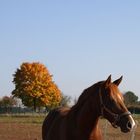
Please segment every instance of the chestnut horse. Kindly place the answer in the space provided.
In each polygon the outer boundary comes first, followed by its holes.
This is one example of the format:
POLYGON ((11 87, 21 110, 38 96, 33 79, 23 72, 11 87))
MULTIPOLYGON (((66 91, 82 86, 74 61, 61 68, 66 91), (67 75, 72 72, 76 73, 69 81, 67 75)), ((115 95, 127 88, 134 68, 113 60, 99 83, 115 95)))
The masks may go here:
POLYGON ((131 131, 135 125, 135 123, 132 117, 130 112, 129 112, 124 104, 123 99, 123 97, 118 88, 118 86, 122 80, 122 77, 121 77, 113 82, 111 82, 111 74, 107 79, 107 80, 99 82, 84 90, 82 94, 80 96, 77 103, 71 108, 61 108, 52 110, 45 119, 42 128, 42 136, 43 140, 101 140, 102 136, 100 130, 98 126, 99 117, 102 116, 108 120, 112 125, 114 127, 120 127, 121 131, 126 133, 127 132, 131 131))

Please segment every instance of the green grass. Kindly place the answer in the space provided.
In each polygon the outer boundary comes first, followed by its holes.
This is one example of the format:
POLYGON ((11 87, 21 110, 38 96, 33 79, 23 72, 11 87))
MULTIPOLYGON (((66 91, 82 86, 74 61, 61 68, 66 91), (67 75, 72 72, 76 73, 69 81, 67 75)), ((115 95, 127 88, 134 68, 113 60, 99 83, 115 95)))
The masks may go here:
MULTIPOLYGON (((0 115, 0 122, 3 122, 8 123, 8 122, 12 123, 16 122, 19 123, 35 123, 42 124, 43 120, 45 119, 46 115, 42 114, 43 115, 37 114, 29 114, 25 115, 21 114, 22 115, 0 115)), ((140 123, 140 115, 133 115, 134 119, 139 123, 140 123)))
POLYGON ((5 123, 3 122, 7 123, 9 122, 10 123, 33 123, 42 124, 43 121, 45 117, 45 115, 9 115, 11 116, 7 115, 9 116, 5 115, 1 115, 3 116, 0 116, 0 122, 1 122, 5 123))

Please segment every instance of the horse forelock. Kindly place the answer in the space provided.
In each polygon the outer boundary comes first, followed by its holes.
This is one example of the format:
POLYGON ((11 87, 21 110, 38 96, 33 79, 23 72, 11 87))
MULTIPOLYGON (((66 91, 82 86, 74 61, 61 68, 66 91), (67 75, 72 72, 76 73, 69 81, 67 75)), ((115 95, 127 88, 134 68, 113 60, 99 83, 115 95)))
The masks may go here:
POLYGON ((110 85, 110 89, 111 93, 110 91, 112 97, 116 102, 117 103, 121 103, 125 100, 124 99, 122 94, 116 85, 112 84, 110 85))

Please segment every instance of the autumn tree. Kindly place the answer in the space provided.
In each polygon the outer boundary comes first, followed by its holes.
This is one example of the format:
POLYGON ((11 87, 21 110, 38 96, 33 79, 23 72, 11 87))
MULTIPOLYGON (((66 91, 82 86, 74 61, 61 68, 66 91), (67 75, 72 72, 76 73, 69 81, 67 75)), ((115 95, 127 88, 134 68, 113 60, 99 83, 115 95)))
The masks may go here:
POLYGON ((57 106, 61 100, 61 93, 57 86, 52 79, 52 74, 51 76, 48 70, 44 65, 40 63, 35 62, 33 63, 22 63, 22 65, 18 68, 13 76, 13 82, 15 85, 15 89, 13 90, 12 95, 21 99, 23 104, 26 106, 30 107, 34 107, 35 111, 36 109, 36 107, 47 106, 57 106))

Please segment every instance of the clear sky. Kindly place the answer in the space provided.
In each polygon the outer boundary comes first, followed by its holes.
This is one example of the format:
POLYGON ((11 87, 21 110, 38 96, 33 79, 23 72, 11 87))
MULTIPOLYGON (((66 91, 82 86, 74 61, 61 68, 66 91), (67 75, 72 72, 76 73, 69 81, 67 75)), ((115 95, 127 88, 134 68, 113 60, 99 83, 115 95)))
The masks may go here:
POLYGON ((123 92, 131 90, 140 97, 140 81, 139 83, 140 73, 140 1, 138 0, 82 0, 14 0, 0 0, 0 96, 9 95, 14 88, 12 81, 13 77, 12 76, 16 70, 24 62, 41 62, 48 68, 51 74, 53 74, 53 79, 64 94, 74 97, 78 97, 84 89, 98 81, 106 79, 111 73, 113 81, 123 75, 124 77, 119 89, 123 92))

